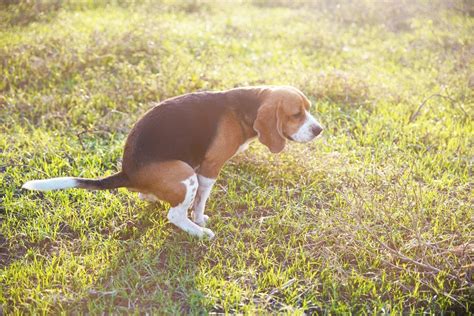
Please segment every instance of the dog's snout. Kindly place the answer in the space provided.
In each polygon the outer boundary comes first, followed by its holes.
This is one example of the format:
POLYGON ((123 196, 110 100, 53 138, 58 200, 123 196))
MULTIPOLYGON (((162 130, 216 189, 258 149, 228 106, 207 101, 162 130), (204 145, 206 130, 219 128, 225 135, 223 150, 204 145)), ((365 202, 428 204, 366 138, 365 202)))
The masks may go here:
POLYGON ((315 135, 313 136, 318 136, 323 130, 323 129, 320 125, 316 125, 312 127, 312 133, 315 135))

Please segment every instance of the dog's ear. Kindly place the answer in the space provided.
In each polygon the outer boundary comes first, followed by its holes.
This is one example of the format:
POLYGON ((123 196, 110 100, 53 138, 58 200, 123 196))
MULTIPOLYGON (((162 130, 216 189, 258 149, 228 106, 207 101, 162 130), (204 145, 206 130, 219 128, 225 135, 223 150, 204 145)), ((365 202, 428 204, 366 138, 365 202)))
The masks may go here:
POLYGON ((257 113, 257 116, 253 126, 258 135, 259 141, 268 147, 271 152, 276 153, 281 152, 284 148, 286 143, 286 139, 283 134, 282 125, 283 124, 281 115, 280 110, 280 103, 276 102, 268 103, 262 104, 257 113))

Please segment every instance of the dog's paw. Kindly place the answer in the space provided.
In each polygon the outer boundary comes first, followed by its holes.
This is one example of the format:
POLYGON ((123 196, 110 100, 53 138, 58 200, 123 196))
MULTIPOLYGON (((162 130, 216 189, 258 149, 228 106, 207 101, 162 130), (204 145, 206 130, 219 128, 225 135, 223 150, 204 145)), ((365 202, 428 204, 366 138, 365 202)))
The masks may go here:
POLYGON ((207 237, 209 239, 213 239, 215 236, 214 232, 211 230, 207 228, 202 228, 204 234, 203 235, 201 238, 203 238, 207 237))
POLYGON ((201 218, 199 218, 197 217, 195 212, 193 211, 192 210, 191 215, 192 221, 198 225, 202 227, 206 227, 207 224, 209 220, 209 216, 203 214, 201 218))
POLYGON ((194 222, 198 225, 202 227, 206 227, 207 224, 209 220, 209 216, 205 215, 204 214, 201 220, 194 220, 194 222))

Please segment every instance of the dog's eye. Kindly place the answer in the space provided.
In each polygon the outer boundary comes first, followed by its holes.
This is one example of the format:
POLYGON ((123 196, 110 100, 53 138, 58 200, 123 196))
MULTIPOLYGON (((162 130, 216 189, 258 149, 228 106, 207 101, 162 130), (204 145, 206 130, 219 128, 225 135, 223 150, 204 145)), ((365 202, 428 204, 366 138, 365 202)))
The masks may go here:
POLYGON ((302 114, 302 112, 298 112, 298 113, 292 115, 293 118, 299 118, 302 114))

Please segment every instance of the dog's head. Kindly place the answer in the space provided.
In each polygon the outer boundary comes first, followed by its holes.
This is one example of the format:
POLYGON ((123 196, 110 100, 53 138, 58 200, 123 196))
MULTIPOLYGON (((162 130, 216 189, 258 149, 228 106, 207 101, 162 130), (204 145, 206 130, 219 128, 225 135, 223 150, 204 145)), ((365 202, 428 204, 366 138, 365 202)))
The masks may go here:
POLYGON ((260 142, 267 146, 273 153, 278 153, 282 151, 288 139, 298 142, 307 142, 312 140, 321 133, 323 129, 319 122, 310 114, 309 110, 311 103, 302 92, 293 87, 268 87, 262 94, 263 101, 258 111, 256 119, 253 128, 257 132, 260 142))

